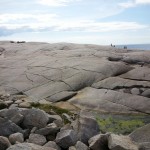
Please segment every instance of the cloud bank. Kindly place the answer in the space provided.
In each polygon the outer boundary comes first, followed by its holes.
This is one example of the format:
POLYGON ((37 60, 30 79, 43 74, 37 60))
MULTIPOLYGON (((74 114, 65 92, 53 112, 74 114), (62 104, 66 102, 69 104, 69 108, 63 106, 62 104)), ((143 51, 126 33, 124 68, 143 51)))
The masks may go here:
POLYGON ((59 6, 67 6, 69 3, 77 1, 81 1, 79 0, 38 0, 37 2, 40 4, 45 5, 58 7, 59 6))
POLYGON ((31 14, 4 14, 0 15, 0 36, 6 35, 13 34, 16 32, 27 32, 25 31, 31 32, 35 32, 54 31, 74 31, 79 32, 77 31, 84 32, 103 32, 116 31, 131 30, 135 30, 147 28, 148 26, 134 22, 123 22, 119 21, 107 22, 100 22, 93 20, 82 20, 76 19, 68 20, 64 20, 60 17, 55 14, 41 14, 37 15, 31 14))
POLYGON ((129 0, 129 1, 121 3, 118 4, 124 8, 136 7, 137 5, 150 4, 150 0, 129 0))

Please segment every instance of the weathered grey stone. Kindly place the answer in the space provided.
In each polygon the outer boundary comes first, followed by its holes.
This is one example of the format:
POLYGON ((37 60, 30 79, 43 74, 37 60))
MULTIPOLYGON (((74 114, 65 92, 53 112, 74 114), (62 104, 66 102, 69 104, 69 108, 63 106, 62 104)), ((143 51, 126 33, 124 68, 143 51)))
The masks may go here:
POLYGON ((37 134, 32 134, 34 133, 30 134, 28 141, 30 143, 32 143, 43 146, 47 141, 45 137, 43 135, 37 134))
POLYGON ((9 137, 9 142, 10 140, 11 144, 15 144, 16 142, 23 143, 24 141, 24 137, 22 133, 13 133, 15 134, 11 134, 9 137))
POLYGON ((108 145, 109 149, 114 150, 138 150, 138 146, 134 143, 132 141, 130 137, 126 136, 119 135, 111 134, 108 139, 108 145))
POLYGON ((144 91, 141 95, 146 97, 150 98, 150 89, 148 89, 144 91))
POLYGON ((9 107, 9 109, 13 109, 18 108, 18 104, 11 104, 9 107))
POLYGON ((31 106, 32 105, 28 102, 23 102, 19 104, 19 107, 24 108, 30 108, 31 106))
POLYGON ((16 99, 15 104, 19 104, 23 102, 22 100, 17 100, 16 99))
MULTIPOLYGON (((67 100, 71 98, 82 99, 71 103, 71 105, 75 105, 80 108, 88 108, 92 110, 100 110, 104 112, 123 113, 136 113, 145 110, 144 113, 149 113, 149 104, 142 98, 137 97, 129 98, 128 95, 123 95, 126 91, 118 92, 123 94, 118 96, 116 92, 108 96, 107 93, 105 98, 116 95, 120 99, 117 101, 108 101, 111 99, 101 99, 102 95, 105 95, 105 90, 94 92, 88 92, 92 94, 87 94, 80 96, 80 90, 97 84, 96 88, 99 87, 98 83, 110 77, 123 78, 129 81, 131 78, 132 82, 127 82, 124 86, 132 85, 132 87, 126 88, 129 90, 134 87, 138 88, 148 88, 150 87, 144 84, 150 82, 150 71, 149 69, 150 55, 149 51, 134 51, 115 48, 114 47, 84 44, 58 43, 54 44, 30 42, 20 44, 1 41, 0 45, 5 51, 4 56, 0 61, 0 82, 0 88, 9 93, 14 94, 20 92, 27 95, 34 101, 40 101, 44 99, 51 101, 58 101, 67 100), (130 100, 124 100, 125 97, 130 100), (78 92, 77 96, 73 95, 78 92), (142 102, 137 102, 137 99, 142 102), (134 86, 136 81, 138 83, 134 86), (136 100, 134 103, 132 99, 136 100), (97 93, 100 93, 97 97, 97 93), (86 97, 84 101, 84 97, 86 97)), ((116 90, 118 85, 122 89, 122 84, 123 80, 119 80, 122 82, 116 81, 116 90)), ((10 108, 19 107, 15 104, 11 104, 10 108)), ((19 97, 14 97, 15 101, 19 99, 22 100, 21 96, 19 97)), ((4 100, 8 100, 8 98, 3 97, 4 100)), ((115 84, 113 81, 113 87, 115 84)))
POLYGON ((0 117, 4 117, 7 118, 13 122, 18 125, 22 122, 24 117, 22 116, 24 115, 21 115, 18 108, 15 108, 11 109, 4 109, 0 111, 0 117))
POLYGON ((136 68, 126 73, 121 75, 121 77, 129 79, 141 80, 146 81, 144 80, 150 81, 150 71, 148 67, 138 67, 140 68, 136 68))
POLYGON ((8 138, 1 136, 0 137, 0 150, 5 150, 12 145, 10 143, 8 139, 8 138))
POLYGON ((68 150, 77 150, 75 146, 71 146, 71 148, 70 146, 68 150))
POLYGON ((82 143, 88 144, 88 140, 92 137, 98 134, 100 130, 99 131, 99 126, 97 122, 94 118, 90 117, 80 116, 79 117, 76 121, 72 123, 73 128, 76 132, 78 137, 78 140, 84 142, 82 143))
POLYGON ((45 136, 51 134, 55 134, 60 131, 58 130, 61 128, 57 127, 58 126, 54 123, 50 123, 52 124, 48 124, 45 128, 41 128, 41 129, 35 131, 36 134, 40 134, 45 136))
POLYGON ((9 147, 7 150, 57 150, 49 147, 40 146, 32 143, 18 143, 20 144, 16 144, 14 145, 9 147))
POLYGON ((43 111, 39 109, 34 109, 34 108, 32 109, 26 109, 21 111, 21 113, 24 117, 23 124, 23 126, 27 128, 31 128, 35 127, 42 128, 46 126, 49 120, 48 115, 43 111))
POLYGON ((140 93, 139 89, 133 87, 150 87, 150 83, 147 81, 139 81, 126 79, 119 77, 110 77, 108 78, 107 78, 98 82, 93 84, 92 87, 97 88, 113 89, 118 89, 129 88, 133 88, 132 92, 135 92, 132 94, 138 94, 136 95, 140 94, 140 93))
POLYGON ((58 115, 50 115, 48 114, 49 121, 47 122, 50 123, 51 123, 56 120, 60 120, 62 123, 62 118, 58 115))
POLYGON ((82 141, 77 141, 76 146, 75 144, 76 150, 89 150, 88 146, 81 142, 82 141))
POLYGON ((150 142, 142 142, 144 143, 140 143, 139 146, 139 150, 150 150, 150 142))
POLYGON ((90 109, 98 111, 104 111, 112 113, 112 112, 121 113, 132 113, 137 112, 150 113, 150 99, 148 98, 136 95, 129 94, 112 90, 102 89, 97 89, 88 87, 79 92, 78 94, 68 101, 75 105, 81 108, 82 109, 90 109))
POLYGON ((99 134, 89 139, 89 141, 88 141, 90 149, 95 150, 103 149, 102 150, 104 149, 105 150, 109 150, 108 145, 108 138, 110 134, 109 133, 107 134, 99 134))
POLYGON ((131 93, 136 95, 140 95, 140 90, 137 88, 132 88, 131 91, 131 93))
POLYGON ((76 92, 64 91, 59 93, 46 98, 46 100, 51 101, 49 102, 54 102, 65 101, 71 98, 75 95, 76 95, 76 92))
POLYGON ((77 141, 77 137, 75 131, 73 130, 64 130, 62 131, 61 131, 57 134, 56 139, 57 140, 55 140, 57 144, 61 147, 65 149, 70 147, 71 146, 75 145, 76 141, 77 141))
POLYGON ((12 102, 14 101, 9 100, 4 102, 9 106, 14 103, 12 102))
POLYGON ((17 132, 24 133, 24 132, 21 128, 11 121, 7 119, 0 118, 0 136, 8 136, 12 134, 17 132))
POLYGON ((66 124, 59 130, 61 131, 65 130, 69 130, 73 129, 71 125, 72 124, 66 124))
POLYGON ((148 124, 144 126, 140 128, 139 128, 134 131, 129 135, 133 141, 140 143, 146 142, 150 142, 150 124, 148 124))
POLYGON ((36 129, 37 130, 39 129, 37 127, 33 127, 31 131, 31 133, 35 133, 36 129))
POLYGON ((54 141, 50 141, 43 146, 48 147, 49 147, 53 148, 57 150, 61 150, 61 149, 54 141))

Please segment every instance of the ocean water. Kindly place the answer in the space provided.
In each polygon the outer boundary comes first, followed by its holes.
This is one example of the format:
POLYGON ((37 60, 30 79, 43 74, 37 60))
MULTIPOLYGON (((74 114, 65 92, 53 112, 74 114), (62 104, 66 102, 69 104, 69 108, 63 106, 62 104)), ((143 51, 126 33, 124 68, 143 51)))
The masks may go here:
POLYGON ((150 50, 150 44, 132 44, 128 45, 116 45, 116 47, 120 48, 124 48, 124 46, 127 46, 127 49, 134 49, 139 50, 137 49, 142 50, 150 50))

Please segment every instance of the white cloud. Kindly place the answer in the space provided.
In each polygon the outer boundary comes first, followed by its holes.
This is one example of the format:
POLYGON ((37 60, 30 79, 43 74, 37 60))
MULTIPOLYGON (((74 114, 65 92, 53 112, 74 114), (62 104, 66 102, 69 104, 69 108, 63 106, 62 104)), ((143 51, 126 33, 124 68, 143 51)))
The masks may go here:
POLYGON ((62 20, 61 18, 54 14, 39 14, 41 15, 35 14, 1 14, 0 17, 0 28, 4 30, 12 30, 16 32, 17 32, 18 29, 19 32, 24 31, 34 32, 39 31, 39 32, 48 31, 72 31, 91 32, 104 32, 115 31, 134 30, 143 29, 148 27, 148 26, 134 22, 118 22, 120 21, 112 22, 100 22, 92 20, 82 20, 78 19, 66 20, 62 20))
POLYGON ((40 4, 44 5, 53 6, 65 6, 69 3, 75 1, 80 1, 78 0, 38 0, 37 2, 40 4))
POLYGON ((33 21, 33 20, 40 21, 51 21, 52 19, 57 17, 57 15, 55 14, 43 14, 45 15, 39 14, 38 15, 32 14, 12 14, 6 13, 8 14, 0 14, 0 24, 3 23, 11 22, 14 21, 18 21, 23 20, 21 21, 25 22, 30 19, 33 21))
POLYGON ((143 4, 150 4, 150 0, 130 0, 128 1, 123 3, 119 3, 119 5, 125 8, 135 7, 135 6, 143 4))

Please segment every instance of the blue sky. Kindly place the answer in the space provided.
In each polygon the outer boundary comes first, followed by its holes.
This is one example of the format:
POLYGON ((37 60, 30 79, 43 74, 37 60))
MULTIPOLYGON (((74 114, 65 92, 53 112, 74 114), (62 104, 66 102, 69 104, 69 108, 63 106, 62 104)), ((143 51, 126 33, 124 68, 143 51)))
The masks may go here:
POLYGON ((15 40, 36 41, 53 42, 69 42, 80 43, 103 44, 133 44, 150 43, 150 21, 149 17, 150 11, 150 0, 24 0, 0 0, 0 40, 15 40))

